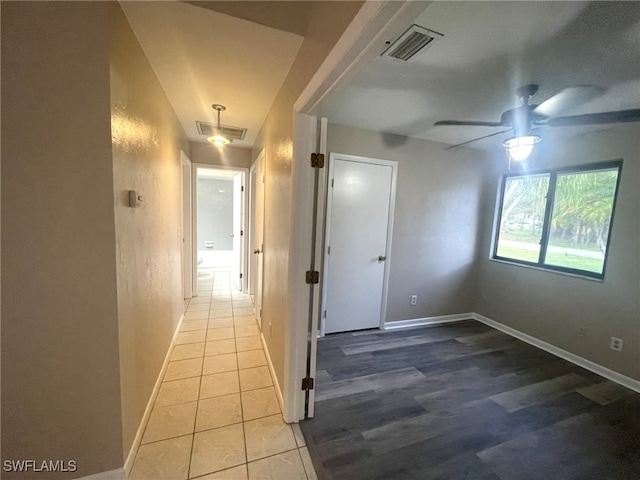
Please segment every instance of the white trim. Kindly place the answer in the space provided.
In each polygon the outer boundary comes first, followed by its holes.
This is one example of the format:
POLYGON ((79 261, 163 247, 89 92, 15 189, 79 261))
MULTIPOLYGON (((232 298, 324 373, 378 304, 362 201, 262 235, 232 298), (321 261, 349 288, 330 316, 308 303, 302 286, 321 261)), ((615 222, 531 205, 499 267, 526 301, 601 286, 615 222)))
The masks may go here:
POLYGON ((183 295, 184 299, 189 299, 193 297, 193 244, 192 237, 193 233, 192 222, 192 201, 193 197, 192 192, 193 187, 192 178, 192 164, 185 152, 181 150, 181 223, 182 245, 182 253, 183 295), (187 180, 184 175, 186 166, 188 169, 189 178, 187 180), (185 180, 188 187, 185 192, 185 180), (188 202, 188 207, 185 213, 185 208, 188 202), (188 245, 188 249, 184 248, 188 245))
MULTIPOLYGON (((238 167, 192 162, 192 212, 193 216, 192 221, 193 234, 192 232, 193 274, 194 278, 193 285, 193 296, 197 296, 198 292, 198 272, 197 217, 198 169, 216 170, 223 170, 236 171, 243 174, 242 181, 245 190, 242 198, 246 207, 248 195, 247 180, 249 176, 250 169, 245 167, 238 167)), ((240 272, 243 278, 240 291, 247 293, 245 288, 247 275, 248 235, 243 235, 240 254, 241 258, 240 265, 240 272)), ((247 233, 247 215, 245 210, 242 215, 242 229, 247 233)))
POLYGON ((76 480, 127 480, 127 475, 123 467, 118 469, 102 472, 82 477, 77 478, 76 480))
POLYGON ((180 318, 169 347, 166 356, 145 410, 134 440, 124 465, 124 470, 127 477, 130 475, 136 455, 142 439, 142 437, 159 391, 166 371, 171 358, 173 347, 181 329, 184 319, 184 313, 180 318))
POLYGON ((292 181, 289 244, 289 255, 287 309, 287 324, 285 332, 285 351, 283 384, 284 388, 284 400, 283 413, 285 421, 294 422, 304 418, 305 396, 300 387, 300 381, 306 374, 309 313, 309 302, 314 300, 309 296, 309 285, 304 281, 306 272, 310 269, 311 256, 314 178, 314 170, 309 163, 311 153, 316 151, 317 118, 301 113, 293 113, 293 159, 291 167, 291 177, 292 181))
MULTIPOLYGON (((276 393, 277 398, 284 416, 284 400, 283 396, 275 371, 265 339, 262 332, 260 336, 267 363, 274 385, 274 389, 276 393)), ((294 420, 288 420, 285 416, 285 421, 288 423, 294 423, 294 420)))
POLYGON ((397 321, 385 322, 383 329, 386 331, 401 329, 406 329, 421 326, 449 323, 475 319, 475 313, 465 313, 461 314, 454 314, 439 316, 403 320, 397 321))
POLYGON ((254 310, 254 315, 258 322, 259 329, 262 329, 262 318, 261 311, 263 303, 264 281, 264 268, 263 251, 256 258, 254 252, 257 249, 263 250, 264 245, 265 205, 266 181, 266 150, 264 147, 259 153, 249 169, 249 182, 250 184, 251 172, 255 170, 255 182, 254 189, 249 188, 251 194, 250 201, 250 206, 253 210, 250 226, 250 236, 246 240, 250 242, 250 248, 248 248, 248 254, 252 258, 251 263, 255 271, 250 277, 252 283, 254 310), (262 217, 261 220, 260 245, 257 244, 257 230, 256 225, 258 217, 256 213, 258 204, 260 204, 262 217), (258 275, 260 272, 262 276, 260 279, 261 287, 259 293, 257 287, 258 275), (259 183, 263 184, 260 188, 262 194, 260 199, 257 195, 259 183))
POLYGON ((600 365, 548 343, 512 328, 474 312, 473 318, 478 321, 509 335, 566 360, 623 386, 640 393, 640 381, 631 378, 600 365))

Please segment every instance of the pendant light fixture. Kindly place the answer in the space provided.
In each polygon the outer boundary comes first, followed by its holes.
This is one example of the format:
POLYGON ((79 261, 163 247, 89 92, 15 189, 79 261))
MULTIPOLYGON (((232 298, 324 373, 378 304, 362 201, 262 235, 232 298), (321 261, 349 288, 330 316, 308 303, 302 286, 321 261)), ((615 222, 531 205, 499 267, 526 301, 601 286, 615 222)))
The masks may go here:
POLYGON ((218 104, 213 104, 212 108, 217 111, 217 130, 216 134, 207 138, 207 141, 218 147, 221 147, 230 143, 232 141, 223 135, 223 129, 220 122, 220 116, 221 112, 226 110, 226 106, 218 104))

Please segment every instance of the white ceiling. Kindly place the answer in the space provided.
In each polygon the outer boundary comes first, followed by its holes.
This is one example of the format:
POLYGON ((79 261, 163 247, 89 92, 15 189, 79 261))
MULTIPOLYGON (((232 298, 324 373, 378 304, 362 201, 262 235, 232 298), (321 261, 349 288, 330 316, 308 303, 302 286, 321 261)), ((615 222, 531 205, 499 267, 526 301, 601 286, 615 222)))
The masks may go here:
MULTIPOLYGON (((531 102, 538 104, 566 87, 584 85, 602 86, 607 91, 599 97, 574 109, 562 111, 562 115, 640 108, 640 2, 550 2, 538 1, 496 2, 474 1, 470 2, 438 1, 429 5, 414 23, 443 34, 442 38, 406 63, 380 57, 361 69, 351 82, 325 102, 320 111, 330 122, 453 144, 501 130, 489 127, 433 127, 434 122, 446 119, 499 121, 501 112, 519 105, 513 91, 523 84, 538 83, 541 89, 531 102)), ((508 133, 468 145, 489 150, 498 149, 508 133)), ((585 127, 557 127, 566 132, 584 131, 585 127)), ((543 127, 542 135, 551 136, 553 127, 543 127)))
MULTIPOLYGON (((121 5, 130 24, 184 129, 191 141, 206 142, 206 137, 197 133, 196 121, 216 123, 216 114, 210 106, 214 103, 224 104, 228 110, 221 115, 222 125, 246 128, 247 132, 244 141, 234 141, 232 146, 251 147, 282 84, 286 77, 304 38, 292 32, 297 30, 285 26, 296 22, 294 15, 286 16, 286 5, 265 23, 281 27, 275 28, 212 10, 217 2, 206 2, 210 9, 182 2, 156 1, 135 2, 123 1, 121 5)), ((300 7, 292 4, 293 12, 301 13, 300 7)), ((221 8, 229 2, 220 2, 221 8)), ((233 5, 227 5, 228 9, 233 10, 233 5)))

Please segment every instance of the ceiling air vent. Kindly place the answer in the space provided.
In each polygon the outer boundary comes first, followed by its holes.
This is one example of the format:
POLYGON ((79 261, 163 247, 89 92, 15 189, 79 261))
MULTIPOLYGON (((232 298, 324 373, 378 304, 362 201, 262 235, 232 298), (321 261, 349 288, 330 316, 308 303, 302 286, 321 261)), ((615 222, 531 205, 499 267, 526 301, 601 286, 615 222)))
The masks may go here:
POLYGON ((389 57, 396 60, 407 61, 428 45, 432 44, 432 42, 442 37, 443 35, 414 24, 390 46, 383 52, 381 56, 389 57))
POLYGON ((245 128, 234 127, 222 125, 212 124, 204 122, 196 121, 198 132, 199 134, 207 136, 212 136, 220 133, 227 138, 231 140, 243 140, 245 136, 246 132, 245 128))

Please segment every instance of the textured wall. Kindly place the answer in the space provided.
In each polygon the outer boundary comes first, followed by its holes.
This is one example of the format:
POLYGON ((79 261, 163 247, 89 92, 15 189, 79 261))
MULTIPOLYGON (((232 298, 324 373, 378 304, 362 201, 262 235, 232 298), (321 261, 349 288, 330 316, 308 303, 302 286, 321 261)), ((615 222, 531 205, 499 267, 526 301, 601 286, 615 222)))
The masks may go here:
POLYGON ((124 455, 128 454, 169 347, 183 308, 181 277, 181 149, 188 153, 189 143, 156 77, 118 4, 112 7, 111 86, 111 120, 113 136, 113 175, 117 257, 118 311, 119 315, 124 455), (140 208, 128 208, 127 190, 136 190, 145 198, 140 208))
POLYGON ((487 186, 485 194, 481 255, 476 312, 604 366, 634 378, 640 379, 640 226, 640 194, 640 128, 636 125, 627 125, 579 136, 547 138, 539 145, 528 163, 530 168, 583 164, 620 158, 624 159, 615 215, 611 235, 610 251, 605 279, 601 282, 522 267, 488 260, 489 255, 496 195, 500 172, 496 171, 487 186), (619 353, 608 349, 611 335, 624 339, 624 350, 619 353), (586 334, 578 338, 577 333, 580 327, 586 328, 586 334))
POLYGON ((442 144, 418 139, 384 134, 356 128, 330 124, 328 132, 328 151, 398 161, 397 191, 391 252, 389 258, 389 282, 386 318, 388 322, 434 316, 471 312, 474 306, 478 219, 487 162, 485 153, 463 148, 445 152, 442 144), (411 294, 418 295, 417 306, 410 306, 411 294))
POLYGON ((108 5, 90 2, 2 2, 2 421, 2 460, 76 460, 78 470, 72 473, 2 474, 2 478, 74 478, 122 467, 122 433, 119 373, 115 243, 109 94, 108 5))

